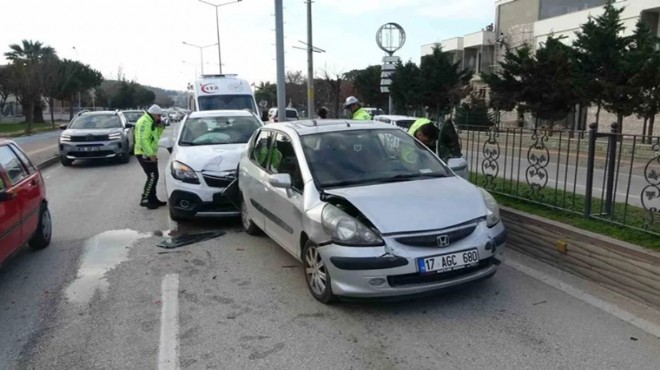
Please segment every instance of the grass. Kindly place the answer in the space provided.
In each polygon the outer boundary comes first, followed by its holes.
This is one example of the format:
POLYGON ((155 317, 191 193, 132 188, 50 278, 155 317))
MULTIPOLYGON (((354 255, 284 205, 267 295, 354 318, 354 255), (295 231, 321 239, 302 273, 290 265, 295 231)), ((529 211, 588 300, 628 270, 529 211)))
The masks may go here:
MULTIPOLYGON (((529 192, 530 187, 525 183, 501 179, 495 179, 490 186, 486 186, 486 176, 472 172, 469 179, 474 183, 490 191, 501 205, 560 222, 582 229, 648 248, 660 251, 660 213, 656 213, 655 222, 648 226, 647 231, 641 230, 645 228, 648 212, 641 208, 616 202, 611 216, 600 216, 584 217, 585 196, 551 188, 541 189, 535 192, 529 192)), ((603 205, 603 201, 595 198, 601 194, 595 194, 592 203, 592 214, 596 215, 600 213, 603 205)))
MULTIPOLYGON (((27 125, 24 121, 19 123, 0 123, 0 136, 7 137, 13 137, 22 136, 26 134, 25 132, 27 125)), ((55 123, 55 127, 53 128, 51 122, 43 123, 32 123, 32 133, 48 131, 57 130, 59 129, 58 125, 62 123, 57 121, 55 123)))

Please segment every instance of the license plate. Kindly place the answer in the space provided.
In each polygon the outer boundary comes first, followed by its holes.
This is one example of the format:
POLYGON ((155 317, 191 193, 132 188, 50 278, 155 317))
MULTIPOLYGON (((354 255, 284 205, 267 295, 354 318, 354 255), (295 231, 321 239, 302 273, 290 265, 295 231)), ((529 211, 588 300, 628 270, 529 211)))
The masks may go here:
POLYGON ((84 152, 98 151, 99 148, 97 147, 81 147, 78 149, 84 152))
POLYGON ((478 253, 477 249, 473 249, 465 251, 436 256, 421 258, 417 259, 419 270, 422 273, 434 272, 439 273, 456 270, 476 265, 479 261, 478 253))

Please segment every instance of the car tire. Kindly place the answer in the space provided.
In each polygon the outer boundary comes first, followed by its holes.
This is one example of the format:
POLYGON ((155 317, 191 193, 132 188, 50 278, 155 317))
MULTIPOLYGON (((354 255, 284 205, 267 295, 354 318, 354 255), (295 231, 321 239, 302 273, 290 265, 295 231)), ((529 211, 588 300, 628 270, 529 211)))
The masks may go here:
POLYGON ((63 166, 67 167, 72 165, 73 162, 74 161, 65 157, 60 157, 61 163, 63 166))
POLYGON ((324 304, 330 304, 337 301, 337 297, 332 293, 331 278, 325 262, 318 251, 318 246, 310 240, 306 240, 302 253, 303 271, 308 289, 314 298, 324 304))
POLYGON ((261 234, 261 231, 258 226, 254 224, 250 218, 247 210, 247 206, 245 202, 245 197, 241 197, 241 222, 243 229, 247 234, 255 236, 261 234))
POLYGON ((130 151, 125 153, 124 153, 119 156, 118 161, 123 164, 126 164, 130 162, 130 151))
POLYGON ((187 217, 180 214, 175 211, 172 207, 173 206, 169 206, 168 209, 169 209, 169 213, 170 219, 176 222, 180 222, 190 220, 190 217, 187 217))
POLYGON ((32 249, 37 250, 46 248, 50 244, 52 233, 52 221, 50 213, 48 208, 46 204, 42 204, 40 208, 39 216, 39 220, 36 232, 29 241, 28 243, 32 249))

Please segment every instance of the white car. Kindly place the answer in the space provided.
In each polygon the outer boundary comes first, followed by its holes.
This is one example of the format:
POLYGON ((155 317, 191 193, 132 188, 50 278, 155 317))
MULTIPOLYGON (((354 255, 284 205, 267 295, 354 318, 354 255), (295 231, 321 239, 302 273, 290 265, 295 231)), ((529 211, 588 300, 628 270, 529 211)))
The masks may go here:
POLYGON ((418 118, 409 116, 397 115, 378 115, 374 117, 375 121, 393 125, 397 126, 403 130, 407 131, 418 118))
POLYGON ((187 116, 181 124, 175 138, 165 137, 160 140, 159 146, 172 151, 166 168, 165 179, 170 215, 173 220, 178 221, 200 216, 232 217, 240 215, 240 205, 232 203, 231 189, 238 189, 236 172, 240 157, 253 133, 264 124, 252 111, 242 110, 196 111, 187 116))

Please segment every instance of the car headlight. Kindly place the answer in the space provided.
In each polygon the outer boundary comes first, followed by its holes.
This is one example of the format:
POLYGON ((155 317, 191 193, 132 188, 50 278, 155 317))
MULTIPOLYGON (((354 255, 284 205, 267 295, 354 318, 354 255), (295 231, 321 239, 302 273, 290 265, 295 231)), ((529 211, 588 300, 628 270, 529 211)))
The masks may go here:
POLYGON ((494 226, 500 222, 500 213, 498 204, 494 197, 488 192, 482 188, 479 188, 483 196, 484 201, 486 205, 487 211, 486 221, 489 228, 494 226))
POLYGON ((66 142, 71 141, 71 136, 67 134, 62 134, 60 137, 60 141, 64 141, 66 142))
POLYGON ((197 175, 193 169, 187 165, 178 161, 173 161, 171 167, 171 173, 174 178, 181 181, 188 183, 199 184, 199 179, 197 175))
POLYGON ((374 231, 353 217, 336 207, 330 204, 326 204, 323 209, 322 214, 322 223, 327 232, 332 235, 333 242, 341 245, 362 246, 377 246, 385 244, 382 238, 374 231))
POLYGON ((115 140, 123 138, 121 133, 112 133, 108 135, 110 141, 111 140, 115 140))

